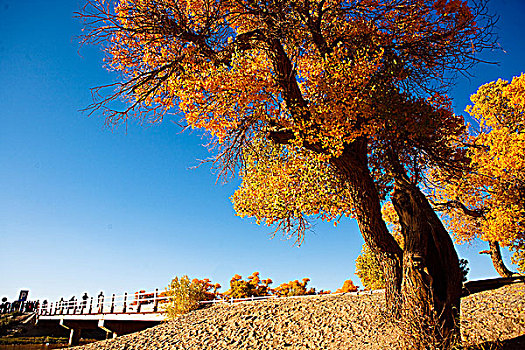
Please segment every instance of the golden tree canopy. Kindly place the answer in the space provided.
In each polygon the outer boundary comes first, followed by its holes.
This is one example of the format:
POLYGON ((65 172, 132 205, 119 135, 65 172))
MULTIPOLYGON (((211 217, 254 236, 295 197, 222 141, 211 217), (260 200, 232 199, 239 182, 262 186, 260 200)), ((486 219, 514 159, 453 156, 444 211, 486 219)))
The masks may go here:
MULTIPOLYGON (((86 22, 85 42, 103 43, 108 69, 121 73, 122 81, 108 86, 117 90, 92 107, 105 109, 108 123, 119 123, 133 116, 156 123, 169 111, 182 111, 187 127, 205 129, 224 150, 238 149, 260 132, 274 140, 304 146, 319 153, 338 157, 347 144, 360 137, 379 142, 402 136, 402 143, 413 142, 411 146, 423 147, 430 140, 434 147, 442 130, 454 133, 461 121, 451 113, 445 100, 437 95, 447 84, 446 71, 469 68, 476 60, 466 51, 484 49, 487 34, 475 21, 483 20, 484 6, 471 8, 461 1, 451 0, 340 1, 336 0, 314 0, 266 2, 235 0, 127 0, 114 1, 92 0, 80 15, 86 22), (113 110, 110 101, 123 97, 129 104, 124 111, 113 110), (426 98, 414 97, 413 93, 422 91, 426 98)), ((238 160, 236 152, 226 152, 225 163, 238 160)))

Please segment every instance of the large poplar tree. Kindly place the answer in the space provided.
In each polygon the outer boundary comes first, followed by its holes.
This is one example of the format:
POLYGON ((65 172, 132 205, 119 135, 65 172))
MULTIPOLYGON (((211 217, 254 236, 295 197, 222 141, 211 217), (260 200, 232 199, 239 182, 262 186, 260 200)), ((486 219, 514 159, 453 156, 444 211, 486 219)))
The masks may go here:
MULTIPOLYGON (((483 1, 468 3, 456 0, 281 0, 269 1, 247 0, 144 0, 94 1, 89 2, 80 15, 86 22, 85 41, 102 44, 107 54, 106 62, 109 69, 120 72, 122 79, 105 87, 112 89, 91 107, 103 110, 109 124, 117 124, 132 118, 158 123, 168 111, 182 112, 187 127, 204 129, 216 147, 216 160, 226 174, 236 170, 249 171, 251 166, 245 162, 245 152, 256 152, 260 145, 268 144, 284 157, 290 152, 305 153, 335 173, 343 186, 365 241, 380 258, 387 282, 386 300, 395 313, 398 305, 405 305, 406 317, 424 316, 417 321, 435 319, 442 339, 452 339, 457 333, 461 280, 457 256, 450 237, 417 185, 428 166, 452 167, 462 158, 449 142, 464 131, 463 119, 453 114, 445 93, 454 75, 465 72, 477 62, 476 53, 492 46, 491 23, 483 1), (390 234, 381 216, 380 201, 389 192, 399 219, 406 247, 402 250, 390 234), (124 110, 113 110, 111 101, 122 98, 128 103, 124 110)), ((423 329, 432 328, 430 323, 423 321, 423 329)))

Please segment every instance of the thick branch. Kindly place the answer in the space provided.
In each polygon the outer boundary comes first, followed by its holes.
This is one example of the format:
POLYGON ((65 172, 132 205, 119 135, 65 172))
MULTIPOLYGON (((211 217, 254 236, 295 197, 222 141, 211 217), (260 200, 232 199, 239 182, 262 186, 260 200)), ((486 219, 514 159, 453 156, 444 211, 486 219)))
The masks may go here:
POLYGON ((465 214, 472 217, 477 218, 483 218, 487 210, 483 209, 470 209, 465 206, 461 201, 457 200, 450 200, 452 201, 445 202, 433 203, 434 206, 436 210, 441 211, 447 210, 450 209, 459 209, 465 214))
POLYGON ((490 249, 487 251, 481 251, 480 254, 488 254, 490 255, 495 269, 501 277, 512 277, 513 273, 507 268, 502 258, 499 242, 495 241, 489 241, 489 245, 490 249))

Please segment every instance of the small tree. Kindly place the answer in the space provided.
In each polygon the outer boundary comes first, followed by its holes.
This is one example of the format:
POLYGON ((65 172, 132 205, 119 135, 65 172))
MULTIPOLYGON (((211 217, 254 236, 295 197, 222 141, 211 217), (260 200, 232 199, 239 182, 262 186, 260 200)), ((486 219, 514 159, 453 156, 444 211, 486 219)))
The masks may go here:
POLYGON ((352 292, 356 292, 358 289, 349 278, 348 280, 346 280, 341 288, 336 290, 336 293, 343 293, 352 292))
POLYGON ((384 274, 378 258, 371 250, 367 244, 365 243, 362 248, 361 254, 357 257, 356 262, 356 273, 359 277, 364 287, 369 290, 383 289, 385 286, 384 274))
POLYGON ((217 291, 221 286, 218 284, 211 284, 209 279, 200 280, 196 279, 190 281, 189 276, 185 275, 180 278, 175 276, 166 290, 166 294, 169 298, 169 302, 166 308, 167 318, 172 319, 182 314, 198 309, 201 301, 213 300, 217 296, 217 291))
POLYGON ((505 265, 501 256, 500 246, 507 247, 514 251, 512 260, 521 272, 525 272, 525 223, 523 219, 525 215, 525 127, 525 73, 509 82, 501 79, 480 86, 477 92, 471 96, 472 105, 468 106, 466 110, 477 124, 477 131, 472 128, 471 134, 466 137, 470 145, 467 151, 467 155, 470 161, 469 168, 453 177, 446 173, 434 172, 435 187, 432 193, 435 204, 443 212, 447 228, 452 232, 458 243, 469 242, 477 237, 489 243, 489 250, 484 252, 490 254, 496 271, 503 277, 509 277, 513 274, 505 265))
POLYGON ((289 283, 283 283, 273 290, 276 294, 282 297, 292 296, 311 295, 316 295, 315 288, 311 288, 307 291, 307 285, 310 280, 309 278, 303 278, 301 283, 297 280, 287 282, 289 283))
POLYGON ((268 286, 274 282, 270 279, 260 280, 259 276, 259 272, 255 272, 246 279, 248 280, 243 280, 241 275, 235 274, 237 275, 233 276, 230 282, 230 289, 223 294, 226 296, 234 299, 238 298, 242 298, 262 296, 266 296, 271 294, 271 290, 268 286))

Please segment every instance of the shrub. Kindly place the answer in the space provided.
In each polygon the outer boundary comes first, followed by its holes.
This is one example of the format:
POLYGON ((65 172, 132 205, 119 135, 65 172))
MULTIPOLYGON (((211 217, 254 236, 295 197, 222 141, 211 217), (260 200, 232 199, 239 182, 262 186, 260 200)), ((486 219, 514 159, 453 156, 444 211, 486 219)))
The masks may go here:
POLYGON ((166 290, 166 295, 170 298, 166 308, 167 318, 172 319, 180 315, 196 309, 200 307, 200 301, 204 301, 213 300, 217 294, 217 290, 221 286, 218 284, 212 285, 209 279, 200 280, 196 279, 191 280, 185 275, 180 278, 175 276, 166 290))
POLYGON ((319 295, 331 294, 331 290, 325 290, 327 291, 323 290, 320 290, 320 291, 316 293, 319 295))

